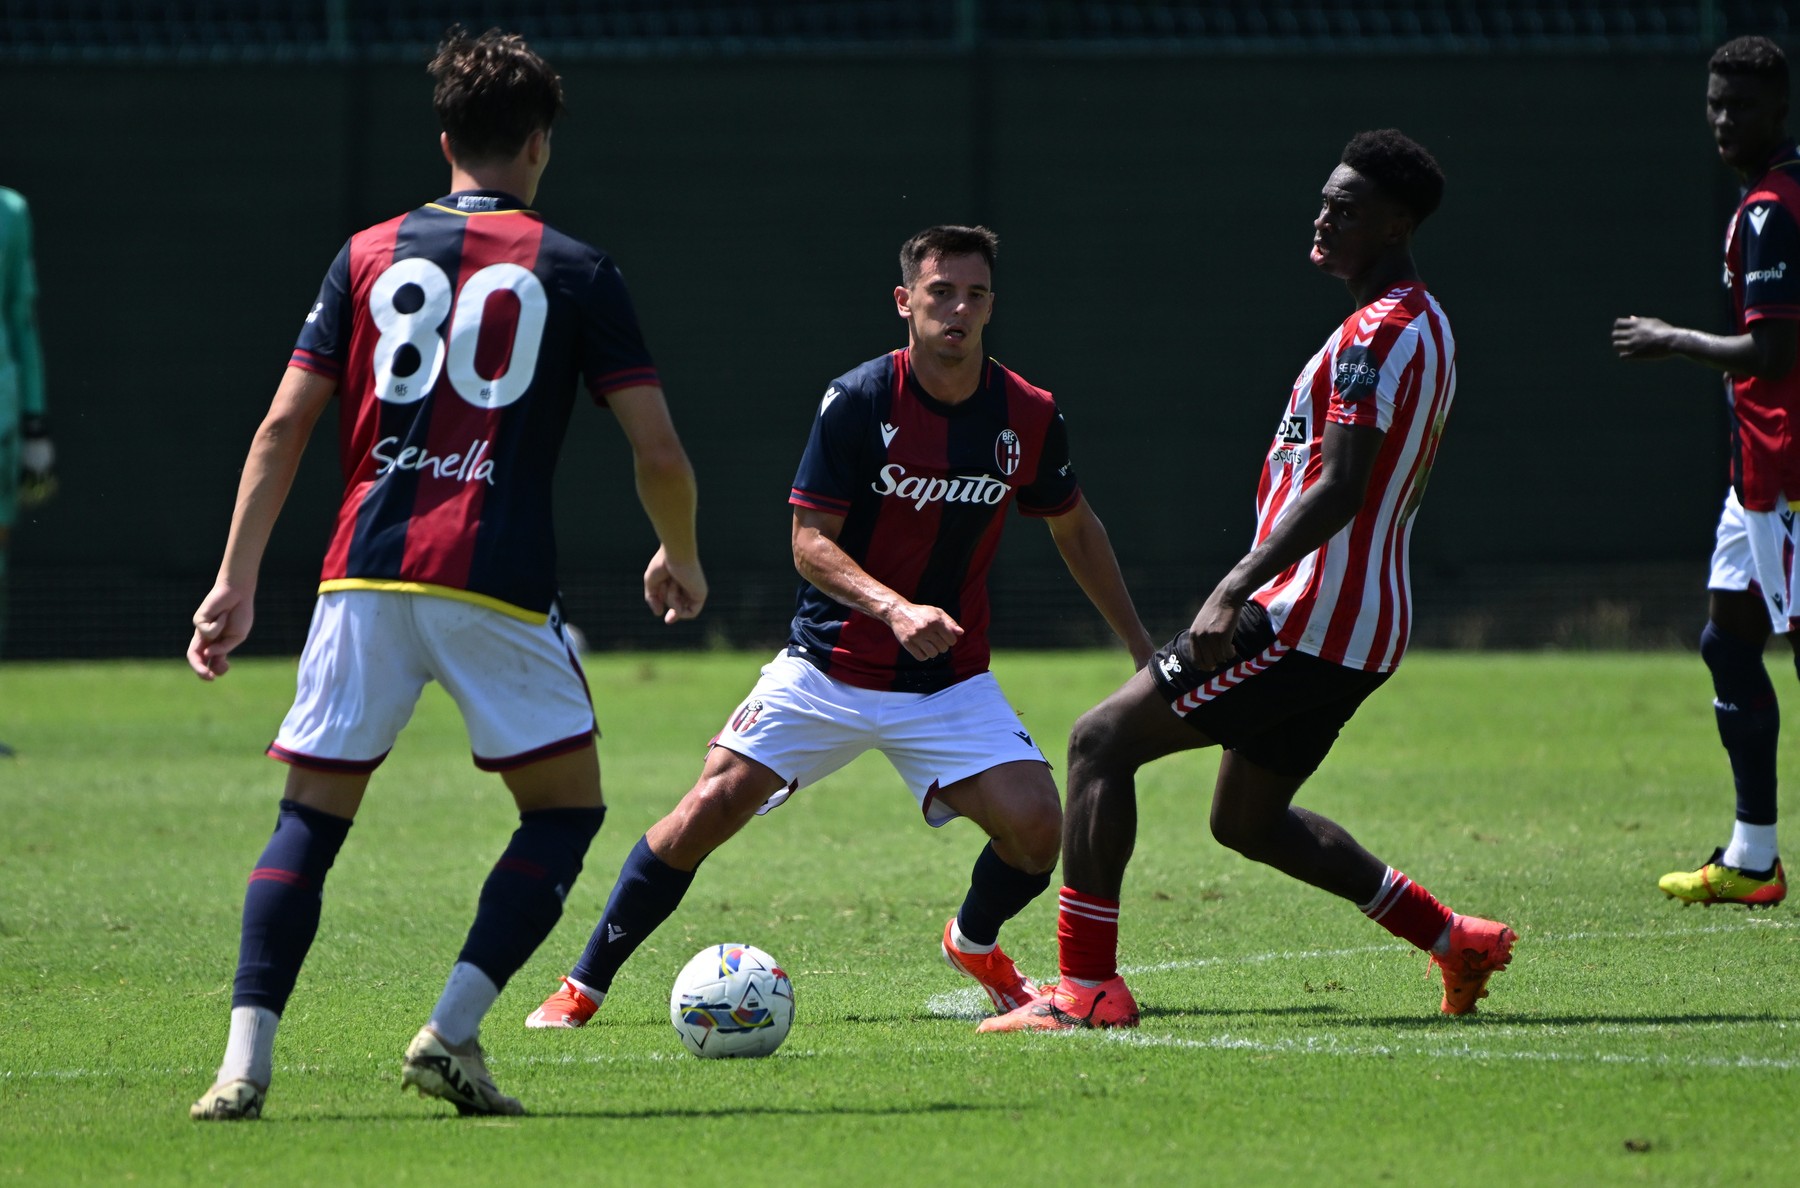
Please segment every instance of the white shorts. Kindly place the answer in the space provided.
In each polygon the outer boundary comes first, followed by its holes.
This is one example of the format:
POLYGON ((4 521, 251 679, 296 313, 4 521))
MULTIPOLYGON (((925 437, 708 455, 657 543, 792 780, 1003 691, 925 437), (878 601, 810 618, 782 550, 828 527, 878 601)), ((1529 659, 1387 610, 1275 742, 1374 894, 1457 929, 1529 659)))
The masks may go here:
POLYGON ((372 590, 343 590, 320 594, 300 663, 296 698, 267 754, 284 762, 318 770, 351 773, 372 771, 383 760, 409 718, 427 681, 437 680, 460 707, 476 765, 485 770, 508 770, 586 746, 595 732, 595 718, 583 671, 564 635, 560 612, 553 609, 546 623, 531 624, 485 607, 436 596, 372 590))
POLYGON ((809 662, 782 653, 761 670, 761 678, 712 742, 765 765, 789 782, 759 810, 760 815, 782 804, 795 790, 816 783, 868 750, 882 751, 913 793, 928 825, 939 827, 959 814, 935 799, 940 789, 1004 763, 1025 760, 1047 762, 990 673, 983 673, 931 694, 868 690, 833 680, 809 662))
POLYGON ((1783 497, 1772 512, 1757 512, 1744 510, 1734 490, 1727 494, 1718 526, 1707 588, 1726 591, 1758 590, 1769 613, 1773 632, 1788 633, 1797 593, 1796 583, 1794 514, 1783 497))

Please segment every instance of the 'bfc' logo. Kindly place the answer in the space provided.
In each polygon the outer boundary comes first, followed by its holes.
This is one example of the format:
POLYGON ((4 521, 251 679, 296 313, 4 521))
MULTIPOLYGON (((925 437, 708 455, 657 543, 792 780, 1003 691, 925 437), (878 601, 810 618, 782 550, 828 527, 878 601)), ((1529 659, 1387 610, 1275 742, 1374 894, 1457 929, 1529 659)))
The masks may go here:
POLYGON ((1021 455, 1021 447, 1019 438, 1016 432, 1009 427, 999 433, 995 446, 995 459, 997 467, 1003 475, 1010 476, 1015 473, 1020 463, 1021 455))

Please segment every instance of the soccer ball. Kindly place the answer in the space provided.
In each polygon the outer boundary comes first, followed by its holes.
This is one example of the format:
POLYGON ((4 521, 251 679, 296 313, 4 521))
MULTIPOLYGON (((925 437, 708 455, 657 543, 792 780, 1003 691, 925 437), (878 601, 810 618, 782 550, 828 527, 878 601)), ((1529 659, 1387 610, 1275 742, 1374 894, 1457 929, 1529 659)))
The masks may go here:
POLYGON ((794 996, 790 979, 767 952, 744 944, 728 943, 707 947, 690 960, 677 975, 670 995, 671 1024, 689 1051, 699 1057, 758 1057, 772 1054, 786 1038, 794 1017, 794 996))

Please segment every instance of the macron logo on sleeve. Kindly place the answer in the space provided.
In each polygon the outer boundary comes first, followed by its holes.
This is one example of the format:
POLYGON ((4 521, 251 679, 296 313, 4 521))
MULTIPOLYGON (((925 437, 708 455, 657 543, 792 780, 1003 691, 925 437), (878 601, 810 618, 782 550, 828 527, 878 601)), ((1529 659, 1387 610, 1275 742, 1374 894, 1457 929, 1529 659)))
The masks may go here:
POLYGON ((1772 209, 1770 204, 1753 208, 1748 213, 1748 218, 1755 234, 1760 235, 1772 209))
POLYGON ((820 407, 820 413, 822 414, 838 396, 842 395, 842 390, 835 385, 829 386, 823 397, 820 407))

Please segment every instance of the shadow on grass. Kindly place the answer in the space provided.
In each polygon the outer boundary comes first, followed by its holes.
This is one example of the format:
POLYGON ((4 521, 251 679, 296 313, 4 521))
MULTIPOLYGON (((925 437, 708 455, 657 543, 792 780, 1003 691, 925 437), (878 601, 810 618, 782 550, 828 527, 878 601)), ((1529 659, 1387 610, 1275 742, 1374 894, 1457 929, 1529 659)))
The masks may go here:
POLYGON ((1208 1007, 1140 1006, 1141 1019, 1230 1018, 1249 1016, 1278 1017, 1326 1016, 1339 1017, 1344 1013, 1336 1004, 1322 1003, 1273 1007, 1208 1007))
POLYGON ((1694 1013, 1673 1015, 1589 1014, 1539 1015, 1512 1015, 1501 1013, 1479 1013, 1460 1017, 1443 1016, 1357 1017, 1342 1019, 1342 1026, 1372 1028, 1408 1028, 1416 1030, 1441 1030, 1447 1027, 1572 1027, 1602 1025, 1667 1026, 1734 1024, 1760 1024, 1772 1026, 1784 1026, 1800 1022, 1800 1016, 1768 1014, 1694 1013))
POLYGON ((318 1112, 262 1118, 260 1125, 391 1122, 447 1123, 471 1126, 513 1126, 536 1119, 633 1120, 672 1119, 709 1119, 735 1117, 898 1117, 939 1114, 993 1112, 1014 1109, 1013 1104, 991 1105, 954 1102, 933 1102, 914 1105, 818 1107, 744 1106, 740 1107, 612 1109, 557 1108, 533 1110, 522 1117, 478 1117, 464 1118, 452 1112, 437 1111, 423 1112, 318 1112))

